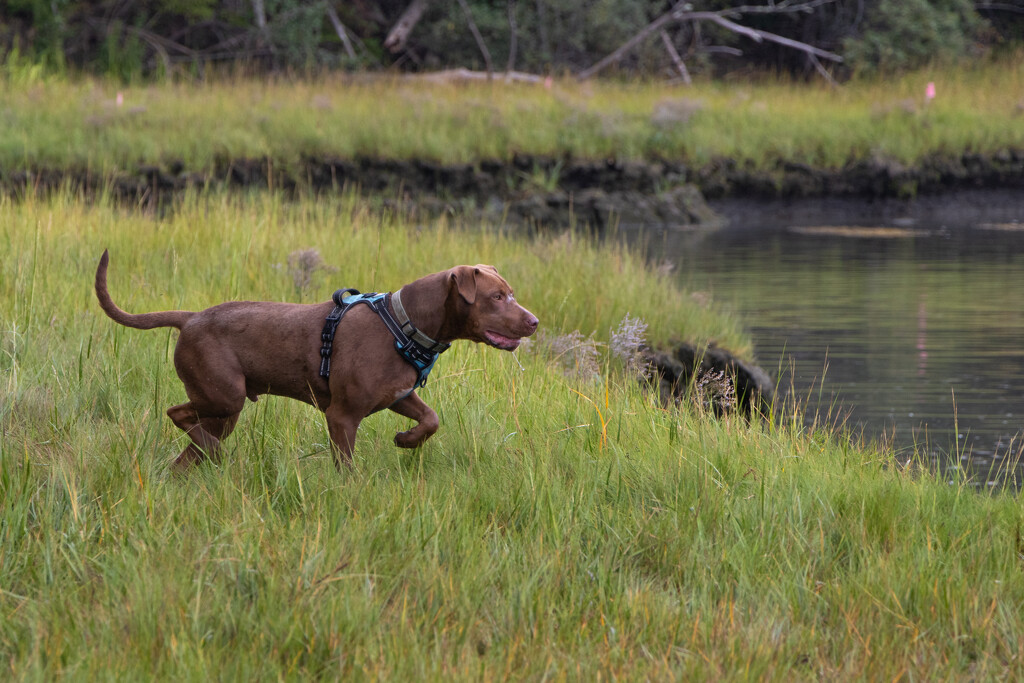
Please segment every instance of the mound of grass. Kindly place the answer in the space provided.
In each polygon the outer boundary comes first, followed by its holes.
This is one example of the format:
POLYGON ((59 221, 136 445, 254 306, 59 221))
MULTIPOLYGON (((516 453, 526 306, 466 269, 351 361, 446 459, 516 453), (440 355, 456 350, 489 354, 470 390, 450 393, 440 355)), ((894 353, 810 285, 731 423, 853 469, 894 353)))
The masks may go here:
POLYGON ((770 168, 782 160, 832 169, 852 160, 879 157, 910 164, 931 155, 990 154, 1024 147, 1024 103, 1019 89, 1024 61, 1019 56, 992 64, 926 70, 891 79, 853 82, 835 90, 821 83, 797 84, 782 81, 733 84, 702 84, 686 89, 650 84, 557 82, 553 88, 502 83, 441 84, 392 79, 369 80, 333 77, 301 82, 228 79, 212 84, 169 83, 127 87, 92 79, 41 81, 32 79, 0 83, 5 107, 0 118, 0 169, 88 169, 99 173, 134 169, 136 165, 181 162, 190 170, 212 172, 221 161, 268 158, 281 167, 296 166, 307 158, 357 158, 411 159, 455 163, 510 159, 516 154, 587 159, 674 159, 700 166, 722 156, 755 168, 770 168), (926 101, 926 83, 936 83, 936 98, 926 101))
POLYGON ((736 324, 697 304, 630 253, 569 238, 523 242, 437 223, 416 228, 371 211, 352 199, 287 203, 272 195, 188 197, 173 213, 160 218, 64 197, 14 204, 2 199, 0 286, 0 666, 11 678, 267 679, 357 676, 404 679, 605 678, 1012 678, 1022 674, 1021 508, 1011 492, 982 496, 913 468, 896 468, 886 454, 788 422, 764 423, 712 419, 696 407, 662 408, 618 364, 603 357, 598 377, 567 376, 557 361, 535 350, 512 355, 461 342, 442 358, 421 395, 438 410, 443 427, 421 450, 401 452, 390 441, 405 421, 389 413, 369 417, 361 428, 353 472, 336 473, 328 454, 326 430, 314 409, 270 396, 247 408, 221 462, 179 479, 165 469, 183 441, 162 411, 182 398, 170 361, 173 333, 123 329, 101 315, 90 291, 95 263, 104 246, 111 249, 110 287, 116 301, 131 311, 201 307, 230 298, 323 300, 337 285, 388 290, 417 275, 458 262, 494 262, 551 333, 579 330, 603 340, 627 311, 649 322, 652 340, 679 333, 743 346, 736 324))

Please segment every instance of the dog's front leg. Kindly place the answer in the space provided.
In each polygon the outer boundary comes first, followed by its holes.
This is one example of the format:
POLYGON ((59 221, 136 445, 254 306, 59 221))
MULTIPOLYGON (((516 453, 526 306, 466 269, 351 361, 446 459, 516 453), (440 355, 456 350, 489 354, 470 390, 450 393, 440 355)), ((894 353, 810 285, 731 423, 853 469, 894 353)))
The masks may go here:
POLYGON ((397 446, 404 448, 415 448, 419 446, 438 430, 439 424, 438 416, 416 393, 413 393, 391 405, 389 409, 405 417, 415 420, 418 424, 408 431, 400 432, 396 434, 394 441, 397 446))
POLYGON ((329 432, 333 447, 333 453, 336 467, 340 470, 343 465, 352 469, 352 457, 356 435, 361 419, 352 416, 341 408, 329 407, 324 413, 327 421, 329 432))

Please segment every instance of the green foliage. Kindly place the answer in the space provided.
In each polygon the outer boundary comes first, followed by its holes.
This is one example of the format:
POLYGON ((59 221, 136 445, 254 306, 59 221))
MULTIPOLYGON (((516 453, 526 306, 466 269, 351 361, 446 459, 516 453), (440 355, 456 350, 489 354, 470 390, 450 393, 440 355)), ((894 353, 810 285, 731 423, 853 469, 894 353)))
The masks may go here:
POLYGON ((265 5, 268 23, 268 35, 274 50, 283 65, 298 67, 313 67, 321 56, 318 50, 318 46, 322 38, 326 0, 311 2, 304 0, 266 0, 265 5))
MULTIPOLYGON (((590 3, 581 3, 574 0, 542 0, 538 2, 514 2, 517 45, 515 69, 537 73, 582 68, 615 49, 664 10, 661 3, 644 0, 600 0, 590 3)), ((415 45, 429 54, 428 67, 448 67, 468 65, 482 70, 484 64, 480 50, 469 30, 464 12, 458 3, 435 3, 427 21, 417 29, 412 39, 415 45)), ((500 71, 506 68, 510 47, 510 27, 507 3, 503 0, 493 0, 486 2, 470 2, 470 11, 491 56, 495 69, 500 71)), ((646 53, 642 47, 630 60, 646 53)))
POLYGON ((201 21, 210 19, 214 17, 218 0, 160 0, 157 4, 158 11, 171 13, 180 15, 190 20, 201 21))
POLYGON ((47 68, 40 62, 23 56, 18 48, 14 48, 4 56, 0 65, 0 72, 7 83, 17 87, 23 87, 36 85, 48 77, 47 68))
POLYGON ((948 62, 966 56, 982 23, 970 0, 881 0, 867 11, 866 23, 859 36, 847 39, 844 54, 853 70, 864 73, 875 71, 892 72, 921 66, 930 62, 948 62))
POLYGON ((75 4, 75 0, 8 0, 9 9, 12 13, 19 12, 27 16, 31 30, 22 36, 17 36, 11 47, 11 52, 24 51, 23 57, 33 61, 48 71, 62 71, 65 65, 64 39, 68 28, 63 15, 75 4))
POLYGON ((119 81, 127 83, 142 73, 143 46, 139 37, 135 34, 126 30, 124 25, 118 21, 114 21, 109 27, 103 43, 103 48, 98 57, 97 66, 100 72, 119 81))

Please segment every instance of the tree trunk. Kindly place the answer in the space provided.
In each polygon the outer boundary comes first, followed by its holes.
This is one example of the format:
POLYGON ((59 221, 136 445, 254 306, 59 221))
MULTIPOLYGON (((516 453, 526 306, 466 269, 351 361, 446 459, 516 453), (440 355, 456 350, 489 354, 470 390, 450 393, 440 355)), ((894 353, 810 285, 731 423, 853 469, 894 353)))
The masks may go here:
POLYGON ((661 37, 664 45, 686 85, 692 85, 692 80, 688 70, 684 62, 673 44, 671 39, 667 32, 663 29, 661 32, 661 37))
POLYGON ((384 47, 394 53, 401 51, 404 47, 412 31, 430 4, 430 0, 413 0, 389 32, 384 42, 384 47))
POLYGON ((342 42, 346 52, 350 59, 356 59, 356 54, 351 41, 348 36, 347 32, 332 4, 328 1, 326 10, 329 18, 339 38, 342 42))
POLYGON ((510 32, 510 43, 508 61, 506 68, 506 73, 511 73, 514 69, 517 50, 517 26, 515 13, 516 9, 516 0, 508 0, 508 7, 507 7, 510 32))
POLYGON ((493 77, 493 66, 490 53, 482 37, 474 20, 470 9, 466 0, 458 0, 466 18, 470 30, 482 54, 489 80, 493 77))

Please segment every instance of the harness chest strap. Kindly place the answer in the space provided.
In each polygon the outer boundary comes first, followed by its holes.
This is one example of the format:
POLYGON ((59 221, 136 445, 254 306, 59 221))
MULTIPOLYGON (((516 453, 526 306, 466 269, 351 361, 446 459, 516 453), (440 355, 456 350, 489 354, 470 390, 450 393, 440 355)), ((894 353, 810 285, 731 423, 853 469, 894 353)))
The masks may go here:
POLYGON ((400 293, 388 294, 370 293, 362 294, 356 289, 347 288, 337 290, 332 298, 336 306, 326 318, 322 336, 320 376, 327 379, 330 373, 330 361, 335 333, 338 325, 345 314, 352 306, 361 303, 368 305, 382 320, 395 339, 396 351, 416 369, 418 374, 414 389, 425 385, 427 377, 439 354, 449 348, 450 344, 435 341, 425 335, 412 325, 401 302, 400 293), (393 317, 388 308, 389 301, 397 314, 393 317))

